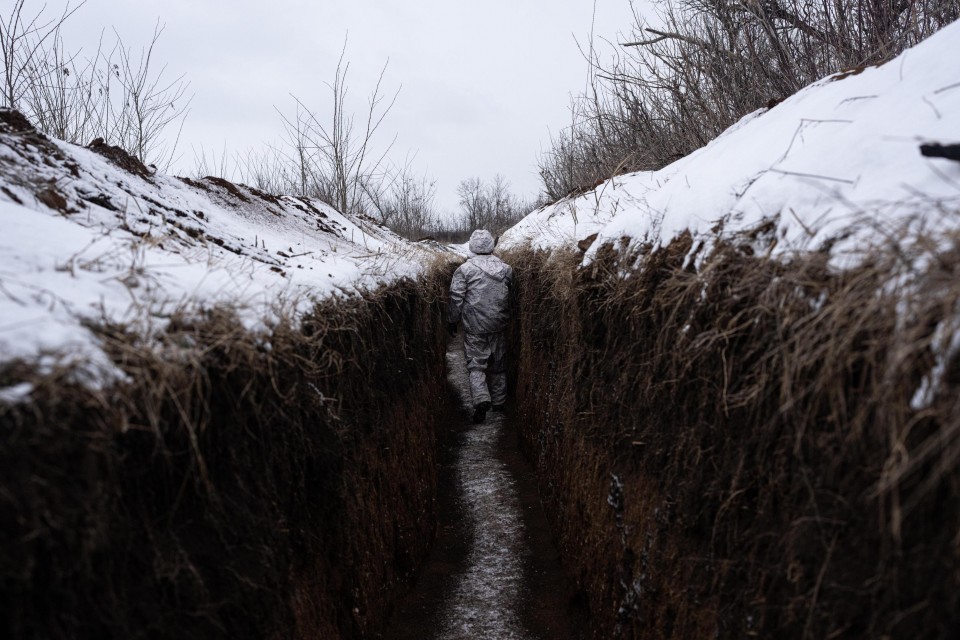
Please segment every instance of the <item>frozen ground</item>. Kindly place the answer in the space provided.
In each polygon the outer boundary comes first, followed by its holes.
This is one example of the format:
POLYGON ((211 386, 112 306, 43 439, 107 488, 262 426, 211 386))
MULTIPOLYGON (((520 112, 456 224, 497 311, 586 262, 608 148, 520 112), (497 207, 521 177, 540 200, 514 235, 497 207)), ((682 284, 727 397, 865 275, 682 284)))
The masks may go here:
MULTIPOLYGON (((485 423, 469 426, 456 458, 456 474, 462 509, 472 533, 472 545, 468 555, 467 568, 456 580, 455 586, 441 610, 437 640, 473 640, 479 638, 506 640, 527 640, 531 637, 522 629, 520 622, 526 537, 516 487, 507 466, 498 455, 497 449, 504 423, 503 414, 490 413, 485 423)), ((467 373, 461 342, 457 339, 447 351, 449 381, 456 387, 464 406, 471 405, 467 373)))
MULTIPOLYGON (((501 415, 489 414, 486 424, 472 426, 466 411, 442 440, 439 476, 439 522, 437 538, 409 593, 402 597, 382 636, 386 640, 514 639, 533 640, 580 640, 587 637, 586 613, 573 598, 577 589, 565 574, 546 513, 542 510, 536 473, 521 453, 518 434, 501 415)), ((469 394, 461 336, 452 340, 447 348, 448 378, 466 408, 469 394)))

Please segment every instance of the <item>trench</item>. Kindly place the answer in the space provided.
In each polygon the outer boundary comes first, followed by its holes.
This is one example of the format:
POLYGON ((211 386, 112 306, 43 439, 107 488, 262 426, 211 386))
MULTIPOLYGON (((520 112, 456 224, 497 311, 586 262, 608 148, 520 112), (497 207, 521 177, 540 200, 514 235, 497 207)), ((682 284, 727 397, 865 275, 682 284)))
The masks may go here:
MULTIPOLYGON (((886 380, 920 381, 938 305, 919 321, 905 358, 888 343, 900 328, 896 304, 876 294, 873 274, 850 281, 821 273, 819 261, 792 275, 751 255, 721 254, 699 280, 683 267, 690 246, 679 241, 648 256, 643 276, 621 278, 632 256, 602 255, 592 270, 578 270, 579 256, 514 255, 520 299, 509 342, 514 388, 508 413, 474 426, 451 395, 466 396, 460 340, 448 343, 441 318, 450 270, 350 299, 324 302, 301 323, 277 326, 265 351, 260 336, 242 331, 230 317, 212 316, 168 328, 169 344, 192 344, 195 357, 181 359, 108 333, 105 344, 131 375, 107 397, 62 374, 0 372, 6 386, 28 381, 36 387, 30 405, 0 408, 0 601, 0 637, 22 640, 66 637, 493 639, 569 639, 594 638, 871 637, 953 638, 960 625, 956 535, 960 515, 955 468, 922 493, 922 484, 901 487, 915 503, 897 535, 882 521, 888 506, 869 497, 891 453, 889 428, 910 424, 912 383, 890 390, 886 380), (794 360, 827 344, 844 345, 842 361, 794 360), (810 307, 810 281, 831 292, 830 314, 810 307)), ((958 358, 953 355, 940 400, 912 430, 911 452, 955 434, 958 358)))
POLYGON ((504 414, 491 412, 482 424, 472 424, 469 414, 470 396, 461 335, 449 342, 446 355, 448 379, 464 410, 442 450, 440 461, 439 518, 437 539, 410 593, 400 600, 382 638, 389 640, 463 640, 475 638, 493 638, 507 640, 572 640, 585 636, 585 621, 569 586, 540 501, 535 472, 520 453, 518 438, 504 414))

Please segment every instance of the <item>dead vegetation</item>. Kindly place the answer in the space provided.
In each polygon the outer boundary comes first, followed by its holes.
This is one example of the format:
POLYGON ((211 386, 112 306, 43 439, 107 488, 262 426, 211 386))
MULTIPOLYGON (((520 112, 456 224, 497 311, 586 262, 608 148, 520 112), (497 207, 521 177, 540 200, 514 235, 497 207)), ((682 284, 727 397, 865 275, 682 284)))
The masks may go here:
POLYGON ((947 638, 960 627, 960 472, 960 410, 957 311, 960 307, 958 238, 938 246, 923 273, 905 271, 913 258, 904 241, 875 249, 860 267, 840 273, 827 267, 824 253, 801 254, 785 263, 772 261, 732 242, 718 246, 699 271, 685 262, 693 241, 685 235, 663 248, 624 255, 607 245, 589 268, 578 268, 582 254, 552 255, 521 252, 509 257, 520 284, 520 318, 511 338, 517 351, 516 421, 529 456, 538 466, 542 495, 557 532, 562 553, 589 607, 597 638, 947 638))
POLYGON ((954 0, 837 0, 812 3, 799 0, 660 0, 633 5, 633 20, 627 33, 619 34, 616 45, 605 46, 593 35, 583 51, 591 68, 587 91, 571 103, 571 125, 552 139, 551 148, 539 161, 544 192, 551 202, 589 188, 591 184, 628 172, 659 169, 707 144, 749 112, 771 107, 819 79, 842 71, 838 79, 888 61, 960 17, 960 5, 954 0))
POLYGON ((98 390, 77 383, 70 369, 41 374, 32 365, 8 364, 0 373, 0 387, 29 383, 33 390, 26 404, 0 406, 0 587, 4 603, 0 623, 4 637, 203 638, 371 637, 378 630, 396 593, 419 564, 434 534, 437 433, 452 407, 445 385, 441 295, 450 273, 440 269, 436 276, 417 282, 406 280, 376 292, 320 303, 303 321, 283 320, 266 333, 251 333, 224 309, 173 319, 160 344, 146 344, 120 327, 99 327, 105 347, 128 379, 98 390))
POLYGON ((46 14, 46 4, 35 11, 23 0, 14 0, 0 16, 0 55, 4 71, 0 79, 0 106, 24 113, 43 134, 76 144, 86 144, 92 140, 100 140, 98 152, 108 156, 132 157, 139 164, 157 164, 164 170, 175 160, 179 131, 172 142, 164 139, 171 125, 182 124, 189 107, 188 85, 182 76, 172 81, 164 78, 166 67, 157 70, 154 53, 164 28, 158 24, 149 43, 138 54, 113 30, 113 43, 102 33, 94 49, 74 50, 66 46, 63 37, 64 25, 87 2, 67 3, 59 16, 46 14))

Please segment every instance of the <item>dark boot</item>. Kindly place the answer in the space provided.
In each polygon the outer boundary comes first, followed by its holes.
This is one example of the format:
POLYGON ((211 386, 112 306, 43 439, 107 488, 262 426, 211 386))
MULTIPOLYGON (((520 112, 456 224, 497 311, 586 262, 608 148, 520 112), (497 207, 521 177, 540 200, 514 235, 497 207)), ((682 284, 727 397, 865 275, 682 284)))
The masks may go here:
POLYGON ((473 423, 478 424, 484 422, 487 412, 490 408, 492 404, 488 401, 484 401, 475 406, 473 418, 473 423))

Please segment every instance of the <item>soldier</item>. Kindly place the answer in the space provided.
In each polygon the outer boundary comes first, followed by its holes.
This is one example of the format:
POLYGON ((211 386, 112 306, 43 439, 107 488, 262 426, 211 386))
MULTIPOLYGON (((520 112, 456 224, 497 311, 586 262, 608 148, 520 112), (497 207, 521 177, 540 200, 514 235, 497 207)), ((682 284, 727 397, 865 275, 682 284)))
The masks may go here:
POLYGON ((456 270, 453 276, 450 288, 448 315, 448 325, 451 335, 455 335, 459 321, 463 321, 465 333, 464 350, 469 372, 471 394, 474 410, 473 419, 475 423, 483 422, 492 404, 493 411, 503 411, 506 398, 505 331, 509 315, 509 294, 513 273, 511 267, 492 254, 495 244, 493 236, 486 230, 477 230, 472 233, 469 243, 469 250, 475 254, 456 270))

